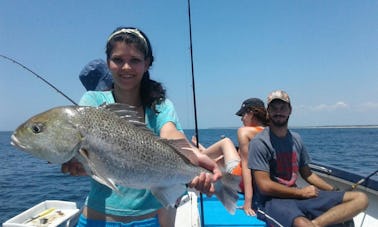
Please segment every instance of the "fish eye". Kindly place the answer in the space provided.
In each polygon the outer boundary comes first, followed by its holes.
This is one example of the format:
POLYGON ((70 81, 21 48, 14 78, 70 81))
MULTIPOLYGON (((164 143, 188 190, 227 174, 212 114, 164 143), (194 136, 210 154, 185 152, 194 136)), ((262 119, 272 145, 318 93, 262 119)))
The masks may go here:
POLYGON ((40 131, 41 133, 43 129, 43 125, 40 123, 36 123, 32 125, 31 128, 32 132, 36 134, 40 133, 40 131))

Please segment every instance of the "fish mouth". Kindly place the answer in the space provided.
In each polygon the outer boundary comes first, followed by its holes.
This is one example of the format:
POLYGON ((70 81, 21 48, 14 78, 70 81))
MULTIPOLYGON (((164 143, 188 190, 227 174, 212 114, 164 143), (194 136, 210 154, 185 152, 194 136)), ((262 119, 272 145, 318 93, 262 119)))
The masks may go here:
POLYGON ((11 140, 11 145, 12 145, 23 150, 26 150, 26 147, 22 145, 15 135, 13 134, 12 133, 11 140))

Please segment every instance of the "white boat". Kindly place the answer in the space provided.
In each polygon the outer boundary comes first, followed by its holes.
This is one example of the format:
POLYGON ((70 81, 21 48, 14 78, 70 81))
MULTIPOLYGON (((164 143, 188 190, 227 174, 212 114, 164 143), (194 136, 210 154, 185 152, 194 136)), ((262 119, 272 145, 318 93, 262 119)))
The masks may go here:
MULTIPOLYGON (((254 226, 265 227, 268 225, 254 217, 246 216, 243 210, 237 209, 235 215, 229 214, 220 202, 214 196, 209 198, 203 195, 201 200, 199 194, 193 191, 189 191, 182 199, 178 207, 175 226, 180 227, 192 227, 207 226, 211 227, 244 226, 254 226)), ((374 227, 378 226, 378 181, 371 179, 372 176, 377 174, 377 170, 366 178, 347 171, 332 167, 316 164, 310 164, 312 170, 329 183, 337 187, 341 190, 348 190, 353 187, 356 190, 366 193, 369 199, 369 205, 367 209, 359 214, 354 219, 354 226, 359 227, 374 227)), ((57 201, 48 200, 27 210, 3 223, 3 227, 47 226, 59 226, 64 227, 74 226, 76 220, 80 211, 73 202, 57 201), (65 213, 65 215, 56 220, 57 212, 65 213), (55 221, 49 220, 49 218, 55 218, 55 221)), ((239 193, 238 207, 243 204, 243 195, 239 193)), ((304 186, 305 182, 301 179, 298 186, 304 186)))
MULTIPOLYGON (((378 172, 376 171, 368 176, 364 177, 358 175, 347 171, 332 167, 316 164, 310 164, 311 169, 326 181, 342 190, 349 190, 353 187, 355 190, 365 192, 369 199, 369 205, 367 209, 356 216, 353 220, 356 227, 378 227, 378 181, 371 179, 378 172)), ((244 226, 257 226, 264 227, 268 225, 254 217, 246 216, 243 210, 237 210, 236 214, 232 215, 228 213, 220 202, 214 197, 208 198, 204 195, 202 204, 203 206, 203 225, 211 227, 244 226)), ((201 226, 201 201, 196 202, 197 194, 193 193, 189 193, 190 199, 186 199, 186 204, 178 208, 178 215, 176 221, 176 227, 184 227, 201 226), (198 205, 198 216, 193 215, 197 210, 198 205)), ((238 204, 239 206, 243 204, 243 195, 240 194, 238 204)), ((306 184, 304 180, 299 180, 298 185, 303 186, 306 184)), ((352 225, 344 225, 348 227, 352 225)))
POLYGON ((341 190, 352 190, 360 191, 364 192, 368 196, 369 204, 368 208, 363 212, 359 214, 353 219, 356 227, 374 227, 378 226, 378 181, 371 178, 378 173, 378 170, 377 170, 365 177, 355 174, 349 171, 344 170, 328 166, 317 164, 312 164, 310 168, 325 180, 331 184, 337 187, 341 190))
POLYGON ((76 224, 80 211, 77 207, 75 202, 71 202, 56 200, 47 200, 42 202, 19 214, 3 223, 2 227, 28 227, 33 226, 44 227, 51 226, 68 227, 72 227, 76 224))

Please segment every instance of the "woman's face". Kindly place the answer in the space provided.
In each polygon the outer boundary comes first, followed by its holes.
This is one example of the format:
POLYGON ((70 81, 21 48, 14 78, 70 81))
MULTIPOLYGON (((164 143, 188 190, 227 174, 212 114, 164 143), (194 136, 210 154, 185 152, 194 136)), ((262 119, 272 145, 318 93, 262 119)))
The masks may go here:
POLYGON ((148 70, 149 66, 149 59, 145 59, 144 54, 140 51, 132 44, 127 44, 123 42, 116 42, 114 46, 113 50, 108 60, 108 67, 112 73, 115 87, 119 87, 123 90, 128 90, 130 91, 135 90, 139 90, 141 81, 144 73, 148 70))
POLYGON ((241 118, 241 122, 242 121, 244 126, 248 126, 250 125, 252 120, 253 114, 252 112, 247 112, 243 114, 241 118))

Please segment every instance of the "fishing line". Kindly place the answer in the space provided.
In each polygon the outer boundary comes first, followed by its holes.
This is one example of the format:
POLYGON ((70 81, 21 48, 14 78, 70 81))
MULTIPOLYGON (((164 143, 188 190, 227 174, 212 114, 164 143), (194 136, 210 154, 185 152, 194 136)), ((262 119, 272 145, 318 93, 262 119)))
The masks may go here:
MULTIPOLYGON (((195 81, 194 73, 193 54, 192 42, 191 15, 191 11, 190 0, 187 1, 188 5, 188 15, 189 29, 190 49, 191 69, 192 89, 193 100, 194 112, 195 129, 196 145, 198 149, 199 147, 199 142, 198 129, 197 110, 196 100, 195 81)), ((201 226, 205 226, 204 221, 204 213, 203 196, 201 192, 200 194, 200 198, 201 216, 201 226)))
POLYGON ((4 55, 0 54, 0 58, 1 57, 16 64, 20 66, 26 70, 30 72, 49 86, 62 95, 72 103, 75 105, 79 105, 77 103, 70 98, 57 88, 41 76, 26 66, 19 62, 14 59, 11 58, 4 55))

